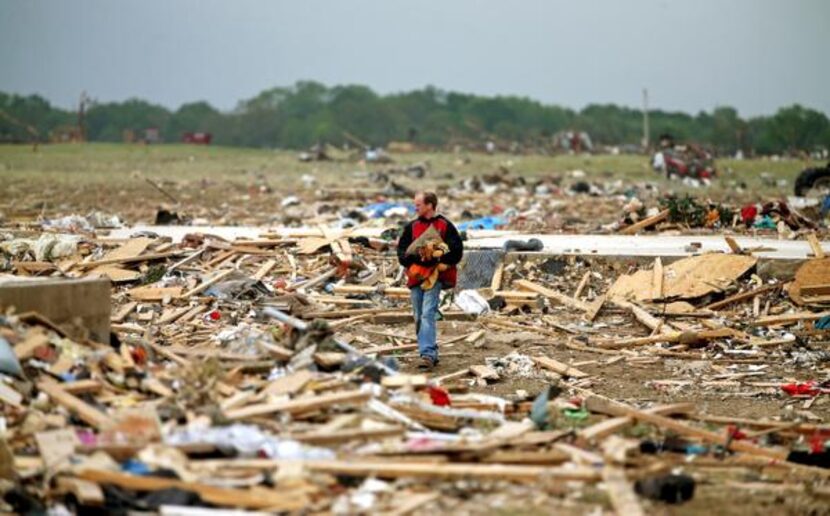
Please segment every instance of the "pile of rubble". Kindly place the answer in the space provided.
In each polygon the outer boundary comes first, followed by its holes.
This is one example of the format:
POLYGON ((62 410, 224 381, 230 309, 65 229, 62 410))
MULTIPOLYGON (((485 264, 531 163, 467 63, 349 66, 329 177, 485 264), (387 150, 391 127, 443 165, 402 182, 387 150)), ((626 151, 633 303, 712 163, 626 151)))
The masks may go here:
MULTIPOLYGON (((408 296, 394 252, 395 222, 412 216, 406 203, 373 203, 344 217, 341 209, 320 210, 302 228, 232 228, 197 231, 193 227, 126 229, 105 237, 86 226, 121 225, 110 217, 82 218, 34 230, 8 227, 0 244, 4 285, 37 287, 40 278, 99 281, 112 286, 109 336, 76 319, 56 320, 44 311, 6 310, 0 321, 0 398, 3 404, 1 449, 4 509, 24 513, 41 511, 158 511, 164 514, 189 514, 183 506, 342 513, 470 510, 471 499, 490 509, 506 502, 498 497, 508 492, 545 511, 613 507, 618 513, 639 514, 660 503, 684 503, 725 483, 732 492, 786 494, 819 508, 828 494, 829 374, 826 344, 830 330, 830 260, 813 233, 808 236, 812 257, 802 262, 758 258, 765 249, 750 249, 727 236, 727 252, 700 254, 693 244, 682 259, 604 259, 576 249, 569 256, 551 255, 543 242, 493 228, 521 228, 537 211, 516 189, 553 190, 553 183, 519 185, 492 179, 463 187, 470 192, 491 190, 493 205, 514 207, 480 212, 481 204, 456 191, 452 209, 467 212, 467 254, 461 268, 460 289, 443 297, 440 337, 442 367, 427 375, 412 367, 417 354, 408 296), (755 400, 780 411, 774 418, 708 414, 708 399, 755 400), (484 245, 484 237, 501 237, 501 246, 484 245), (672 378, 653 377, 655 369, 675 372, 672 378)), ((632 234, 662 223, 679 224, 669 205, 657 214, 628 221, 621 231, 632 234)), ((310 206, 300 200, 283 202, 282 217, 302 220, 310 206)), ((736 214, 714 209, 730 226, 736 214)))

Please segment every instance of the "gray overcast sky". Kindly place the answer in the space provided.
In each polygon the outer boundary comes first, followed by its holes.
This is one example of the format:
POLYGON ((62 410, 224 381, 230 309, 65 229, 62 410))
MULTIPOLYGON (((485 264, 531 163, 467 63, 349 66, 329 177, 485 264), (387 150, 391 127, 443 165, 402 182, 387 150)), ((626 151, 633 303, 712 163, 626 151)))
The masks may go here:
POLYGON ((608 102, 639 107, 642 87, 649 87, 652 107, 693 112, 726 104, 736 107, 743 116, 773 113, 777 108, 797 102, 830 114, 830 27, 830 0, 603 0, 581 1, 524 0, 423 0, 287 1, 227 0, 0 0, 0 91, 40 94, 62 107, 74 106, 82 89, 101 102, 138 97, 174 108, 188 101, 205 100, 223 110, 268 88, 307 79, 334 84, 366 84, 381 93, 406 91, 432 84, 442 89, 472 93, 520 95, 573 108, 608 102))

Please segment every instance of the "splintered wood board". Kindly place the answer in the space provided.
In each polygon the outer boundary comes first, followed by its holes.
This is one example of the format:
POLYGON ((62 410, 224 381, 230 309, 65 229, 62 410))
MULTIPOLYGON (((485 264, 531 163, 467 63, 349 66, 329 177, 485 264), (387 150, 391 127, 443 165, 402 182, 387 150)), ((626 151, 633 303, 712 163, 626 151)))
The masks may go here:
MULTIPOLYGON (((757 264, 757 257, 715 253, 681 259, 663 268, 662 294, 664 299, 694 299, 713 292, 722 291, 757 264)), ((620 276, 609 290, 608 297, 612 299, 633 299, 639 301, 648 301, 654 299, 654 270, 644 269, 633 274, 620 276)))

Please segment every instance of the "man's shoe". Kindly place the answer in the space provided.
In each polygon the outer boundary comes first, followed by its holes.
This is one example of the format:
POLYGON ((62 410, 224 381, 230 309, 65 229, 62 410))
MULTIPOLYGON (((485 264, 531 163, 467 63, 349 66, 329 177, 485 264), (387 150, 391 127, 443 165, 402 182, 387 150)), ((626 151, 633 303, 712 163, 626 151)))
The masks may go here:
POLYGON ((419 369, 430 370, 434 368, 437 362, 430 357, 426 356, 421 356, 421 360, 419 364, 419 369))

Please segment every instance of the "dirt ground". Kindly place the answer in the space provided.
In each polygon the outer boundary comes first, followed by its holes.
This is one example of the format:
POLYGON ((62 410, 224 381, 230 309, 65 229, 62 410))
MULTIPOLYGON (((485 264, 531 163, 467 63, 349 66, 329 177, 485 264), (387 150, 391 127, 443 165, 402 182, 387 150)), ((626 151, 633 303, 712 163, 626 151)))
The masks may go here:
MULTIPOLYGON (((116 214, 129 223, 152 222, 158 207, 174 208, 201 222, 219 225, 279 225, 292 221, 280 203, 302 189, 304 201, 330 202, 338 208, 349 202, 358 205, 374 198, 372 172, 389 168, 358 163, 297 163, 293 153, 170 146, 155 147, 91 146, 46 146, 36 155, 27 147, 0 147, 0 220, 18 224, 21 233, 41 219, 95 211, 116 214), (315 177, 313 186, 303 186, 303 175, 315 177)), ((640 407, 681 402, 695 403, 695 413, 736 418, 795 420, 823 423, 830 419, 830 404, 824 395, 812 401, 790 397, 774 386, 715 385, 725 368, 730 373, 745 373, 758 383, 802 382, 827 376, 827 364, 795 365, 791 348, 772 349, 755 362, 708 350, 693 351, 680 358, 650 355, 631 360, 631 355, 580 351, 565 347, 569 343, 582 344, 599 336, 607 338, 644 337, 650 333, 625 311, 607 305, 590 325, 581 324, 579 315, 560 306, 547 307, 524 314, 484 316, 475 321, 439 321, 439 342, 485 330, 484 337, 473 343, 462 341, 440 346, 441 362, 430 374, 442 376, 515 353, 526 356, 545 355, 580 369, 590 375, 579 387, 640 407), (571 329, 547 336, 489 325, 490 318, 505 318, 512 323, 531 326, 548 320, 571 329)), ((400 156, 400 163, 430 162, 431 174, 423 181, 404 177, 399 181, 412 187, 449 187, 468 177, 507 167, 512 175, 530 178, 556 176, 572 182, 574 169, 584 171, 586 180, 603 183, 653 183, 661 192, 676 191, 734 203, 785 198, 792 190, 792 179, 806 163, 794 161, 722 161, 723 176, 711 189, 690 188, 655 177, 641 156, 562 156, 558 157, 468 156, 437 154, 400 156)), ((698 481, 695 499, 679 507, 643 501, 651 514, 830 514, 830 507, 796 489, 804 484, 786 484, 780 489, 754 489, 751 484, 775 473, 695 465, 694 460, 685 465, 698 481)), ((609 511, 608 495, 593 486, 569 492, 569 485, 526 486, 458 481, 435 485, 443 497, 418 513, 425 514, 439 510, 456 514, 596 514, 609 511)), ((591 230, 618 220, 624 199, 617 195, 563 196, 541 201, 552 208, 542 227, 567 232, 591 230)), ((457 388, 519 401, 530 401, 545 387, 558 381, 535 370, 524 376, 505 376, 494 382, 457 388)), ((614 265, 574 262, 551 284, 570 295, 585 270, 596 270, 604 279, 591 281, 588 301, 604 293, 616 275, 637 265, 628 263, 614 265)), ((414 342, 412 323, 351 327, 339 331, 346 338, 362 337, 374 345, 414 342), (377 331, 397 334, 396 339, 378 337, 377 331)), ((506 193, 448 200, 453 209, 485 212, 496 206, 518 201, 506 193)), ((418 372, 415 351, 394 354, 404 372, 418 372)), ((577 430, 596 421, 558 418, 556 428, 577 430)), ((654 430, 637 424, 628 431, 631 436, 654 436, 654 430)), ((811 343, 812 349, 825 349, 827 342, 811 343)), ((771 302, 783 301, 787 295, 776 293, 771 302)), ((687 459, 677 454, 678 467, 687 459)), ((394 303, 406 309, 407 301, 394 303)))

